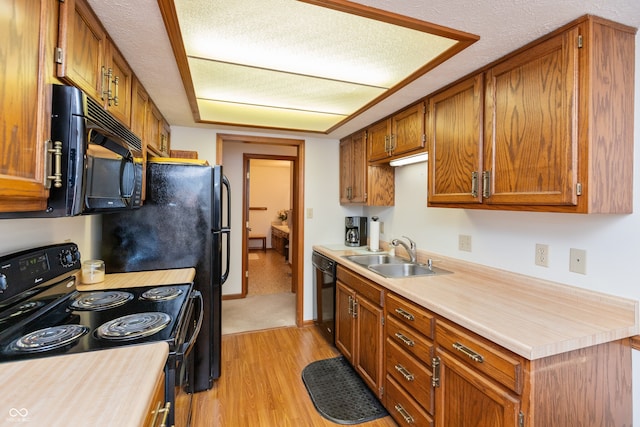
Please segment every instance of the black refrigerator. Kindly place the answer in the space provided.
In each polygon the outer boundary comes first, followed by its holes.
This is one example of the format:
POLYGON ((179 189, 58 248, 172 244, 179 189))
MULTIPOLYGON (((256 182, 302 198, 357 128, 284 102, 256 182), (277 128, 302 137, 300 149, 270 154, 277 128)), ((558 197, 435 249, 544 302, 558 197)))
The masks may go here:
POLYGON ((195 267, 194 287, 202 293, 205 308, 202 326, 193 351, 194 361, 193 378, 189 381, 190 391, 197 392, 209 389, 220 375, 221 355, 221 287, 228 277, 229 269, 230 227, 230 188, 221 166, 211 166, 200 163, 182 162, 171 159, 159 159, 147 164, 146 179, 146 197, 143 205, 140 209, 103 215, 101 253, 108 273, 195 267))

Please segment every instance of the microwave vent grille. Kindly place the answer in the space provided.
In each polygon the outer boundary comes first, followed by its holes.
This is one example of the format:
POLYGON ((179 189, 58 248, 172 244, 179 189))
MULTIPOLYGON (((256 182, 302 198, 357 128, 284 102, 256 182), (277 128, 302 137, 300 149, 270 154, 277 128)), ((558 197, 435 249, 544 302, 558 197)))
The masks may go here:
POLYGON ((140 153, 142 153, 142 140, 102 108, 103 107, 91 98, 87 96, 85 97, 87 106, 86 110, 87 118, 99 124, 104 128, 110 131, 124 140, 133 148, 140 153))

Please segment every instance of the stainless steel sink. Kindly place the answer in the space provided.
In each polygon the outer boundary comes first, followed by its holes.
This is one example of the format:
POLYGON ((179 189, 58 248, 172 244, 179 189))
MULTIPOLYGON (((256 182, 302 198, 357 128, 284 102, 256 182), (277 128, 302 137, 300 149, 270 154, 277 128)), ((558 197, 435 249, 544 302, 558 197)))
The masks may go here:
POLYGON ((419 276, 429 276, 445 274, 450 274, 453 272, 436 267, 430 268, 426 265, 410 262, 405 258, 393 256, 386 254, 365 254, 361 255, 353 255, 343 257, 366 267, 370 270, 387 278, 393 278, 419 276))
POLYGON ((385 277, 390 278, 408 277, 417 276, 429 276, 445 274, 450 274, 450 271, 435 267, 430 268, 425 265, 405 262, 401 264, 387 264, 369 265, 368 268, 373 271, 385 277))
POLYGON ((409 260, 399 257, 393 256, 386 254, 364 254, 362 255, 355 255, 345 256, 345 258, 349 260, 357 263, 361 265, 366 266, 382 264, 394 264, 407 263, 409 260))

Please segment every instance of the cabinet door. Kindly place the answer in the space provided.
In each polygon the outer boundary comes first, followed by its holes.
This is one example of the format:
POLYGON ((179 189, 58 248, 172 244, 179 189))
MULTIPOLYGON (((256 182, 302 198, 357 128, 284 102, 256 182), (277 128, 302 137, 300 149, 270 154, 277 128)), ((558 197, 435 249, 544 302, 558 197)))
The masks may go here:
POLYGON ((352 137, 350 136, 340 141, 339 152, 339 163, 340 161, 339 170, 340 194, 340 204, 346 204, 350 203, 350 196, 352 191, 353 173, 353 154, 351 141, 352 137))
POLYGON ((369 127, 367 130, 368 161, 378 161, 387 159, 390 155, 390 145, 391 127, 390 120, 385 120, 369 127))
POLYGON ((490 188, 484 188, 486 204, 561 205, 575 205, 577 201, 577 127, 578 43, 578 29, 572 29, 527 50, 489 69, 486 76, 485 157, 485 171, 490 188))
POLYGON ((366 143, 363 132, 359 132, 341 140, 340 145, 340 204, 356 203, 361 204, 367 202, 367 170, 366 143))
POLYGON ((356 369, 371 389, 380 397, 383 378, 383 368, 382 364, 383 358, 383 348, 382 309, 378 306, 359 296, 357 296, 355 311, 356 313, 356 358, 354 365, 356 369))
POLYGON ((482 151, 483 75, 479 74, 431 97, 429 101, 429 154, 428 203, 479 203, 483 200, 480 189, 482 166, 482 151))
POLYGON ((339 351, 353 364, 354 362, 354 355, 355 337, 354 328, 355 323, 353 315, 353 307, 355 299, 355 292, 338 280, 336 285, 335 330, 335 344, 339 351))
POLYGON ((127 127, 131 127, 133 74, 131 69, 124 58, 112 43, 109 45, 110 57, 110 62, 108 66, 110 72, 110 81, 108 85, 109 91, 109 96, 107 100, 107 109, 127 127))
POLYGON ((437 354, 440 359, 439 385, 436 389, 436 426, 441 427, 515 427, 519 425, 520 401, 517 396, 512 394, 505 389, 489 380, 481 374, 450 356, 443 350, 437 348, 437 354))
POLYGON ((107 36, 105 31, 84 0, 66 0, 60 3, 59 47, 62 51, 57 70, 57 75, 68 83, 78 87, 94 99, 104 102, 105 98, 103 93, 106 89, 103 73, 106 69, 106 56, 107 36))
POLYGON ((147 111, 146 129, 147 137, 147 148, 152 151, 153 155, 158 156, 162 155, 160 134, 161 124, 163 118, 160 112, 152 101, 149 100, 147 111))
POLYGON ((47 69, 44 65, 44 39, 47 34, 45 22, 40 18, 54 11, 43 11, 51 5, 51 1, 0 0, 0 8, 3 12, 0 17, 0 40, 3 59, 0 63, 0 139, 0 212, 34 211, 46 209, 48 192, 44 184, 44 155, 45 141, 49 132, 49 120, 48 113, 52 108, 46 103, 43 70, 47 69))
POLYGON ((135 78, 133 84, 132 96, 131 129, 133 133, 140 137, 144 144, 146 143, 145 124, 147 116, 147 112, 149 97, 146 91, 140 82, 135 78))
POLYGON ((421 102, 394 115, 391 120, 392 133, 391 140, 391 149, 393 157, 409 154, 413 152, 417 152, 424 151, 425 143, 425 104, 421 102))
POLYGON ((367 203, 367 171, 366 142, 363 133, 360 132, 353 135, 351 143, 352 147, 352 184, 351 203, 367 203))

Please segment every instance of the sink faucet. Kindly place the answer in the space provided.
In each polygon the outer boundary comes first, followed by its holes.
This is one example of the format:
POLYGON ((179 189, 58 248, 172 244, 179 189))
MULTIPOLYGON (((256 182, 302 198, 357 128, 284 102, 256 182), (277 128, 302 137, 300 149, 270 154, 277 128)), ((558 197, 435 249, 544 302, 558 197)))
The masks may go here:
POLYGON ((415 242, 406 236, 402 236, 409 241, 409 244, 403 241, 398 239, 394 239, 391 241, 391 245, 396 246, 400 245, 404 247, 410 257, 410 262, 414 263, 417 261, 416 244, 415 242))

